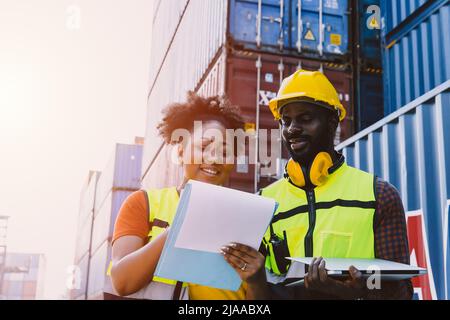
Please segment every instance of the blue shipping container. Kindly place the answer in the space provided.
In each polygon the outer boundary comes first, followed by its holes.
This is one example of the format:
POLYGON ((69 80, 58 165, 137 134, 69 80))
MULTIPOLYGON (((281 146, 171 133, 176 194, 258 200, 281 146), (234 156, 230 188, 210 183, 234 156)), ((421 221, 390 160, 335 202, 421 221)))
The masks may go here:
POLYGON ((423 1, 392 1, 382 0, 382 35, 385 103, 385 115, 390 113, 450 79, 450 64, 448 60, 450 56, 450 11, 450 4, 449 0, 423 1))
POLYGON ((288 20, 285 19, 286 7, 282 4, 280 0, 267 0, 261 1, 261 7, 260 7, 262 18, 259 26, 258 17, 258 0, 230 0, 230 19, 229 26, 231 35, 236 42, 252 45, 258 44, 264 47, 272 47, 271 50, 282 49, 284 47, 288 47, 287 36, 289 28, 288 20))
POLYGON ((430 4, 439 2, 440 1, 432 0, 381 0, 383 4, 383 15, 386 32, 389 32, 406 20, 416 12, 422 5, 426 4, 430 4))
POLYGON ((359 57, 362 63, 367 62, 374 66, 381 67, 381 15, 380 0, 358 0, 358 16, 359 14, 358 22, 359 42, 358 40, 359 48, 359 57))
POLYGON ((384 114, 383 99, 382 73, 370 73, 364 72, 359 74, 358 90, 357 95, 357 101, 358 107, 356 111, 356 116, 358 120, 358 126, 357 130, 359 131, 368 127, 383 118, 384 114))
POLYGON ((339 145, 337 149, 342 151, 348 163, 353 166, 372 173, 392 183, 400 192, 406 213, 411 262, 428 269, 428 275, 413 279, 416 298, 431 299, 448 299, 450 295, 449 227, 450 183, 450 127, 446 124, 450 116, 450 79, 436 88, 415 100, 339 145))
POLYGON ((143 150, 143 146, 141 145, 116 144, 114 152, 107 165, 102 172, 97 184, 95 202, 95 212, 97 212, 102 205, 106 197, 112 189, 116 190, 133 191, 140 188, 140 180, 143 150))
POLYGON ((342 57, 348 53, 348 36, 349 32, 348 5, 348 0, 241 0, 230 0, 229 20, 229 32, 234 44, 240 45, 246 49, 258 49, 270 52, 295 53, 300 54, 304 57, 327 58, 334 56, 342 57), (260 9, 262 18, 258 19, 260 9), (322 28, 318 28, 321 23, 322 28))

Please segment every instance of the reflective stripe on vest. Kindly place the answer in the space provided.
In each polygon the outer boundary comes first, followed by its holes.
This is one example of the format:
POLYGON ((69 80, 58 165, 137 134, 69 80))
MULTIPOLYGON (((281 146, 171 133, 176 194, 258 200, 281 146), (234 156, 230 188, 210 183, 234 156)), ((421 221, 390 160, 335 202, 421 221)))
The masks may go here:
POLYGON ((306 191, 293 185, 286 179, 282 179, 263 189, 261 195, 275 199, 279 204, 270 227, 265 234, 263 242, 266 246, 267 253, 266 260, 266 268, 279 275, 283 274, 287 271, 288 263, 284 256, 298 257, 313 256, 343 258, 374 258, 374 244, 373 219, 376 207, 375 188, 375 177, 368 173, 349 166, 344 163, 331 174, 325 184, 312 190, 306 191), (280 243, 288 244, 285 250, 281 249, 280 243))
MULTIPOLYGON (((146 197, 148 200, 148 208, 150 208, 149 220, 152 226, 148 236, 148 242, 150 242, 163 232, 172 222, 176 213, 176 211, 179 199, 178 193, 175 187, 159 189, 151 189, 146 192, 146 197)), ((127 296, 127 297, 139 299, 152 299, 157 300, 168 299, 172 299, 177 281, 154 276, 151 283, 134 294, 127 296)), ((181 292, 180 299, 187 299, 187 284, 183 283, 183 289, 181 292)), ((111 274, 112 262, 110 262, 107 272, 108 277, 111 274)), ((113 290, 111 293, 117 295, 113 290)))

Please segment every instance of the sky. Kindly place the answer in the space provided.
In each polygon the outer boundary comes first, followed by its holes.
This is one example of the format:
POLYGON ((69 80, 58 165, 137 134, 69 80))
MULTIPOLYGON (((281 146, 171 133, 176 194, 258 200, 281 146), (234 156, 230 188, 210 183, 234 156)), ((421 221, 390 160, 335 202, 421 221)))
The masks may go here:
POLYGON ((145 136, 146 106, 149 78, 152 0, 0 0, 0 214, 9 216, 7 243, 9 252, 44 253, 47 261, 44 294, 44 299, 62 298, 66 291, 67 269, 73 264, 80 191, 90 169, 102 170, 111 156, 115 143, 134 143, 134 136, 145 136))

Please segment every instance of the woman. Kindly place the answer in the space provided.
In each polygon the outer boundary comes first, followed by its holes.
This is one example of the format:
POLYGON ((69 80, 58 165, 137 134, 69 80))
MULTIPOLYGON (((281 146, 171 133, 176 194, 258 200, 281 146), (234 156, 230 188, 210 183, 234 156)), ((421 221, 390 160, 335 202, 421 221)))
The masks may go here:
MULTIPOLYGON (((244 299, 246 295, 245 284, 236 292, 216 289, 192 284, 188 285, 165 279, 154 278, 154 273, 174 216, 180 192, 187 181, 191 179, 218 185, 224 184, 233 168, 234 164, 224 164, 225 161, 217 161, 217 154, 212 157, 209 146, 215 142, 217 136, 210 133, 220 132, 222 137, 226 137, 226 129, 242 129, 244 122, 238 108, 230 104, 228 100, 217 97, 203 98, 190 91, 186 103, 173 104, 164 110, 164 116, 162 122, 157 126, 160 134, 167 144, 178 144, 178 156, 183 166, 184 176, 183 182, 177 187, 146 191, 140 190, 130 195, 123 204, 116 221, 112 243, 112 260, 111 277, 113 285, 119 295, 124 296, 140 292, 139 298, 152 299, 184 299, 188 298, 193 299, 244 299), (189 131, 191 138, 186 141, 172 141, 176 129, 184 129, 189 131), (197 154, 201 154, 204 161, 200 163, 193 158, 197 154), (201 127, 194 125, 194 121, 201 121, 201 127)), ((223 150, 229 151, 230 145, 225 143, 223 150)), ((247 273, 251 270, 249 265, 247 273)))

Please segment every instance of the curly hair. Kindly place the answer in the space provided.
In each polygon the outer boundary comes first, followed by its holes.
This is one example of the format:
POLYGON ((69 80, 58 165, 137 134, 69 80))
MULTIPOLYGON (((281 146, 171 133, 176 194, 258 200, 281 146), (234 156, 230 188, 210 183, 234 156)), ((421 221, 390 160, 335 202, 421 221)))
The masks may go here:
POLYGON ((191 131, 194 125, 194 121, 208 119, 217 120, 223 123, 227 129, 239 129, 244 127, 244 119, 241 115, 240 108, 231 104, 229 100, 224 96, 213 96, 205 98, 198 95, 194 91, 189 91, 187 95, 187 101, 184 103, 174 103, 167 106, 163 111, 163 118, 157 127, 159 134, 167 144, 174 144, 178 141, 172 141, 171 137, 174 130, 183 128, 191 131))

